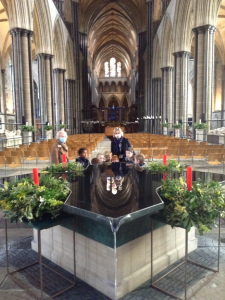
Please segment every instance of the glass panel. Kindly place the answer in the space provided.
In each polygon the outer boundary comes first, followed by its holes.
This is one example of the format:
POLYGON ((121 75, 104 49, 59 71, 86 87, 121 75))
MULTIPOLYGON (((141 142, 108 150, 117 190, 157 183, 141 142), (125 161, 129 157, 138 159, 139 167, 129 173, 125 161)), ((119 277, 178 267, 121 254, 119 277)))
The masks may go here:
POLYGON ((107 62, 105 62, 104 66, 105 64, 105 77, 109 77, 109 63, 107 62))
POLYGON ((117 77, 121 77, 121 62, 118 62, 117 65, 117 77))
POLYGON ((110 61, 110 77, 116 77, 116 59, 115 58, 111 58, 110 61))

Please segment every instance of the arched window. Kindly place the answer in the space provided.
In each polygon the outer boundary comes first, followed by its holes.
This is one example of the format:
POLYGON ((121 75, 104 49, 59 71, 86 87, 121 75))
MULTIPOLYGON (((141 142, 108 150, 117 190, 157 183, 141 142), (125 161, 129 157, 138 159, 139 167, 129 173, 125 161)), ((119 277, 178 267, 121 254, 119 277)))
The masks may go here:
POLYGON ((121 62, 118 62, 117 65, 117 77, 121 77, 121 62))
POLYGON ((108 106, 108 120, 111 121, 118 121, 119 119, 119 106, 118 101, 114 98, 112 98, 108 106))
POLYGON ((105 62, 104 66, 105 64, 105 77, 109 77, 109 63, 107 62, 105 62))
POLYGON ((105 77, 121 77, 122 75, 122 66, 121 62, 117 62, 115 58, 113 56, 108 63, 108 61, 104 63, 105 75, 105 77))
POLYGON ((110 61, 110 77, 116 77, 116 59, 115 58, 111 58, 110 61))

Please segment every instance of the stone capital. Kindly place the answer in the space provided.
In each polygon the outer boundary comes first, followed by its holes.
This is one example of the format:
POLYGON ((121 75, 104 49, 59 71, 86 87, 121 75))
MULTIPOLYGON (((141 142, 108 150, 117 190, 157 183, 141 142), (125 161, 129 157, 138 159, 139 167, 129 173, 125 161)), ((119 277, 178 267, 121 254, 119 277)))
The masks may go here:
POLYGON ((190 57, 191 53, 187 51, 181 51, 173 53, 173 56, 176 57, 190 57))
POLYGON ((54 70, 53 68, 53 73, 64 73, 67 71, 65 69, 55 68, 54 70))
POLYGON ((200 26, 196 28, 193 29, 193 32, 198 34, 200 33, 204 33, 208 31, 211 33, 215 33, 217 29, 216 27, 208 24, 209 25, 200 26))
POLYGON ((161 68, 162 71, 167 71, 165 72, 172 71, 174 70, 174 67, 170 66, 165 67, 161 68))

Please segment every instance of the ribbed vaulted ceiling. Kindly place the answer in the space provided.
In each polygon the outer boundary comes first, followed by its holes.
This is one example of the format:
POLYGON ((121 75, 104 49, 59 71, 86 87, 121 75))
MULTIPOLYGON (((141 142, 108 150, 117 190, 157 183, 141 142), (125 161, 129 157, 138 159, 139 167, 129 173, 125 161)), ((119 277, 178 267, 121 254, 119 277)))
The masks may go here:
POLYGON ((138 46, 138 33, 146 30, 146 0, 117 0, 113 1, 109 0, 81 0, 81 17, 80 22, 82 30, 88 33, 89 50, 90 52, 97 71, 98 72, 105 61, 110 59, 112 56, 121 61, 128 74, 131 68, 134 56, 138 46))

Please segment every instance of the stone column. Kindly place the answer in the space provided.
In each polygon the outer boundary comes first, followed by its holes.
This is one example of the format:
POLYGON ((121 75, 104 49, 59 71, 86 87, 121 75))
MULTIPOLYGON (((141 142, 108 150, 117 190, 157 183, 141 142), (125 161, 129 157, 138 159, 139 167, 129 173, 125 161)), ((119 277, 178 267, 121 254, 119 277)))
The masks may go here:
POLYGON ((74 130, 74 119, 76 115, 75 112, 74 98, 75 96, 75 80, 68 79, 66 80, 65 81, 65 116, 66 122, 68 126, 70 132, 72 135, 75 131, 74 130))
POLYGON ((168 120, 169 123, 173 123, 173 78, 174 68, 172 67, 165 67, 163 68, 162 69, 162 101, 163 105, 162 114, 162 121, 164 124, 165 120, 168 120))
MULTIPOLYGON (((194 122, 198 123, 200 119, 203 121, 211 120, 212 116, 213 91, 214 85, 214 79, 213 81, 214 73, 214 55, 215 39, 215 35, 216 27, 210 25, 207 25, 192 29, 195 34, 195 51, 194 82, 194 95, 193 99, 194 107, 194 113, 193 114, 194 122)), ((210 130, 210 125, 207 129, 210 130)))
POLYGON ((5 70, 3 69, 1 70, 2 78, 2 100, 3 108, 3 112, 5 115, 5 123, 7 123, 7 105, 6 101, 5 86, 5 70))
POLYGON ((32 55, 31 38, 33 33, 28 30, 17 28, 10 30, 10 32, 12 39, 12 51, 14 86, 14 97, 16 117, 16 123, 22 123, 22 117, 24 116, 29 124, 35 124, 35 116, 34 103, 33 90, 32 67, 32 55))
MULTIPOLYGON (((40 110, 40 122, 41 124, 45 124, 48 120, 47 119, 47 99, 46 95, 47 91, 46 86, 46 78, 45 59, 45 54, 42 53, 37 55, 38 65, 38 75, 39 83, 38 81, 39 87, 38 86, 39 90, 40 110)), ((44 126, 41 126, 42 130, 42 136, 44 136, 44 126)))
MULTIPOLYGON (((139 118, 144 116, 146 113, 144 110, 144 106, 145 86, 145 65, 144 58, 143 58, 146 47, 146 32, 141 32, 143 33, 139 33, 139 37, 138 54, 138 63, 139 61, 138 70, 138 114, 139 118)), ((140 130, 143 130, 143 128, 140 128, 140 130)), ((141 127, 141 123, 139 126, 141 127)))
MULTIPOLYGON (((222 92, 221 107, 222 114, 221 117, 223 120, 225 120, 225 65, 223 65, 222 68, 222 92)), ((225 125, 225 121, 223 121, 222 122, 222 126, 224 127, 225 125)))
POLYGON ((85 111, 88 110, 89 100, 89 94, 90 88, 88 80, 88 43, 87 34, 85 33, 80 33, 80 48, 83 55, 82 68, 82 86, 83 94, 83 108, 85 111))
POLYGON ((161 78, 153 78, 152 81, 152 99, 153 107, 151 115, 155 117, 155 120, 154 133, 159 133, 159 123, 160 121, 159 116, 161 116, 161 80, 162 82, 161 78))
POLYGON ((177 52, 173 54, 175 58, 174 81, 174 122, 182 120, 183 123, 184 121, 183 128, 183 135, 186 135, 187 125, 188 117, 187 105, 188 101, 188 95, 189 73, 189 60, 190 54, 189 52, 181 51, 182 52, 177 52))
POLYGON ((108 107, 105 107, 105 121, 107 124, 108 120, 108 107))
POLYGON ((74 61, 75 65, 76 77, 76 83, 75 81, 76 89, 75 87, 76 95, 75 99, 76 115, 76 133, 80 133, 81 131, 81 124, 82 116, 80 112, 81 112, 81 106, 82 108, 81 102, 82 100, 80 96, 81 96, 80 66, 80 55, 79 57, 80 52, 79 21, 79 5, 78 0, 72 0, 71 3, 72 26, 72 33, 71 37, 73 41, 74 61))
MULTIPOLYGON (((54 119, 55 125, 59 125, 60 123, 60 119, 64 124, 65 122, 65 106, 64 101, 65 103, 64 92, 64 76, 65 70, 61 69, 54 69, 53 72, 53 86, 54 84, 53 90, 54 108, 53 113, 54 111, 54 119)), ((59 127, 55 128, 58 129, 58 128, 59 127)))
POLYGON ((146 95, 146 102, 145 106, 147 115, 153 114, 152 113, 153 109, 152 92, 152 71, 153 51, 153 17, 154 5, 154 1, 152 0, 146 0, 147 8, 147 64, 146 69, 147 78, 146 95))

